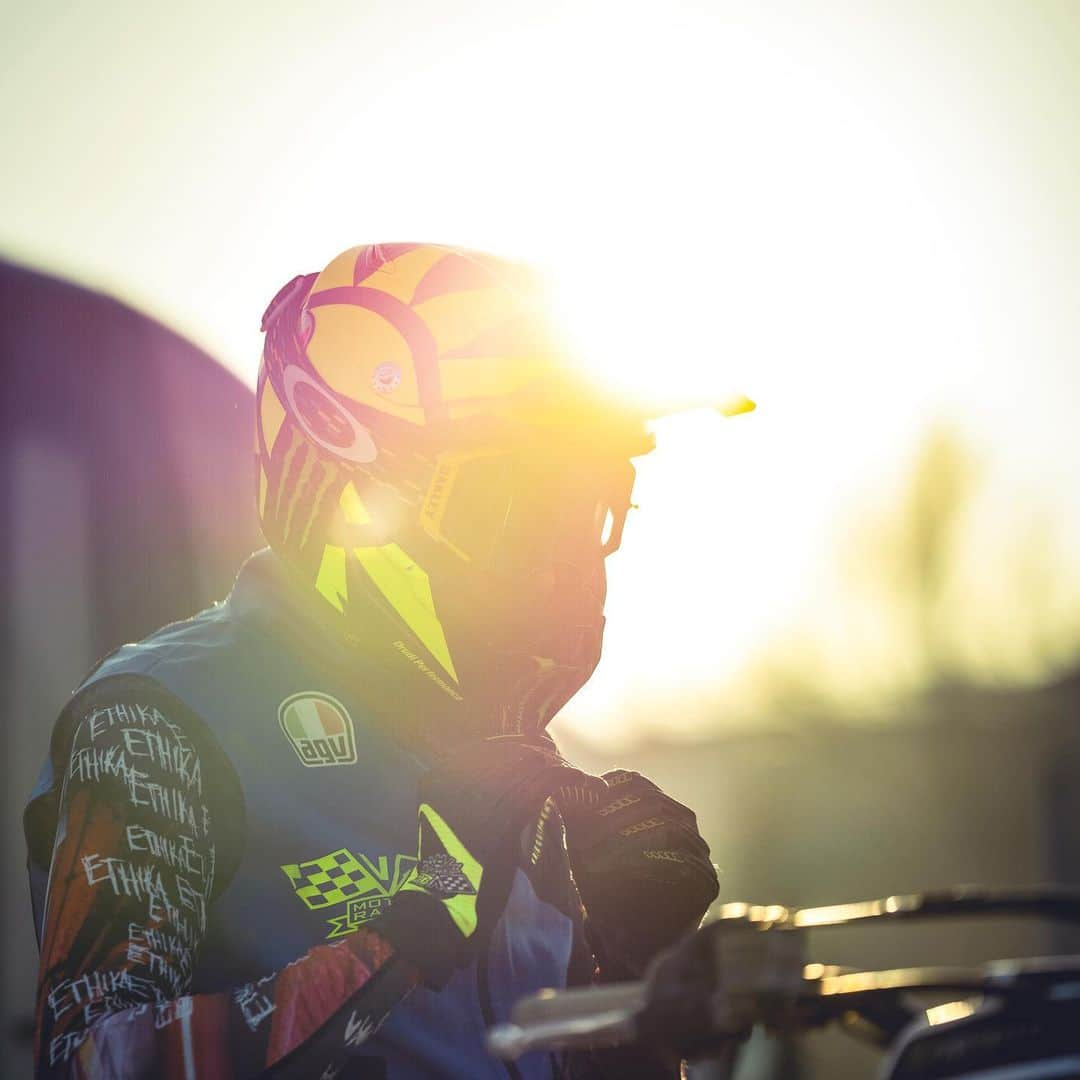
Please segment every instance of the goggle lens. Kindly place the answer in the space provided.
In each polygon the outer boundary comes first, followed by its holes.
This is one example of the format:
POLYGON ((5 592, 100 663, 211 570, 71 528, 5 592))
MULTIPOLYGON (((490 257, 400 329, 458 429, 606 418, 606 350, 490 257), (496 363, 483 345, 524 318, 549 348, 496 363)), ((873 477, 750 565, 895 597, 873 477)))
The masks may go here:
POLYGON ((634 481, 634 469, 628 461, 584 463, 572 468, 558 461, 533 458, 514 452, 490 452, 439 464, 435 483, 440 485, 438 513, 427 515, 427 529, 470 561, 485 562, 492 560, 530 565, 545 554, 573 560, 591 551, 606 555, 618 548, 634 481))

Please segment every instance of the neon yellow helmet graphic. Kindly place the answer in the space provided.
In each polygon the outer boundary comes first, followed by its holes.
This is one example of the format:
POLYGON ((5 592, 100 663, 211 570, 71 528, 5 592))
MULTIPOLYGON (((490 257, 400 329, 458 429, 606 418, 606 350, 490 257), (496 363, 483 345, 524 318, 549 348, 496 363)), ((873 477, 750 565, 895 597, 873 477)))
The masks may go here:
POLYGON ((446 698, 480 709, 502 729, 544 723, 588 677, 599 658, 604 594, 603 557, 618 548, 635 478, 631 460, 654 445, 641 416, 612 405, 577 370, 547 316, 542 287, 528 268, 488 255, 437 244, 371 244, 344 251, 320 273, 297 277, 278 293, 264 316, 265 345, 257 392, 258 507, 264 533, 272 548, 319 597, 347 640, 375 649, 446 698))

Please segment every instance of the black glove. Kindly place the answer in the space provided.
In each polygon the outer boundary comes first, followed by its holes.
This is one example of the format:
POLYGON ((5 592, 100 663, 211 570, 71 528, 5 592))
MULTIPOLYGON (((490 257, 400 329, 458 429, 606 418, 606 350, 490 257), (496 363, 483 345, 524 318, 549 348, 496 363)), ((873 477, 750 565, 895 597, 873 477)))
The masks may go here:
POLYGON ((709 847, 699 835, 695 813, 662 792, 654 783, 636 772, 616 770, 603 775, 609 786, 607 801, 598 806, 559 799, 559 805, 564 817, 572 871, 587 915, 586 931, 604 981, 639 978, 654 955, 696 927, 720 890, 716 873, 709 857, 709 847))
POLYGON ((417 865, 396 894, 389 911, 371 924, 371 928, 390 940, 398 952, 418 968, 426 984, 436 988, 445 983, 455 968, 464 966, 502 913, 520 857, 521 830, 535 821, 548 797, 584 808, 599 806, 607 797, 607 783, 570 766, 548 747, 528 743, 520 736, 503 736, 471 742, 459 748, 422 778, 419 785, 419 844, 417 865))

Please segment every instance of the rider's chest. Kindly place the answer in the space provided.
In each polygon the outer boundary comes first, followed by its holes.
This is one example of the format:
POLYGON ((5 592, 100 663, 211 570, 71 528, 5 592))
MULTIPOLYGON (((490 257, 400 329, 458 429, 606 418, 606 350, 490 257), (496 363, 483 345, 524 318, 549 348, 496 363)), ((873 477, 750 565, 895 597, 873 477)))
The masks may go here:
POLYGON ((429 765, 420 756, 374 726, 344 694, 280 686, 272 724, 249 721, 222 741, 240 777, 246 809, 245 849, 235 875, 214 908, 212 933, 242 963, 262 972, 279 967, 317 945, 338 940, 375 918, 391 901, 414 864, 417 845, 417 781, 429 765))

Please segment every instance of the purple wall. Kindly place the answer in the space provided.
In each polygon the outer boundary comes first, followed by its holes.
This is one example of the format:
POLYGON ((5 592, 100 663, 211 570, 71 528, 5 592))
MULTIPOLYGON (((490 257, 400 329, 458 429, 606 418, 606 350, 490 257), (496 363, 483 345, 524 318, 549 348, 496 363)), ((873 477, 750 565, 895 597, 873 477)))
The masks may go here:
POLYGON ((113 300, 44 275, 0 262, 0 359, 3 375, 0 475, 0 507, 5 515, 0 568, 4 581, 3 680, 6 708, 2 731, 3 791, 2 982, 3 1051, 14 1075, 30 1075, 26 1042, 14 1031, 31 1012, 37 959, 24 874, 20 813, 46 748, 51 723, 69 692, 99 657, 167 622, 186 616, 226 594, 240 560, 259 544, 253 492, 253 396, 248 389, 210 357, 158 323, 113 300))

